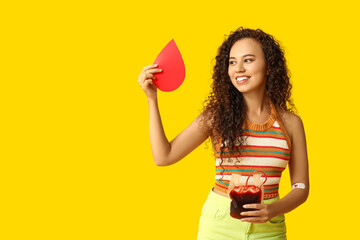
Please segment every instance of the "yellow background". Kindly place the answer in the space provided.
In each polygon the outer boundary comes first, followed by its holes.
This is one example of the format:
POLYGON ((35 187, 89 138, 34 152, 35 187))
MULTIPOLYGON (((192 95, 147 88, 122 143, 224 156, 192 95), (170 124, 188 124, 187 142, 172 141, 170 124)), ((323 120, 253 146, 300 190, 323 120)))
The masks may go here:
MULTIPOLYGON (((355 233, 359 213, 357 193, 359 185, 358 129, 359 66, 358 7, 354 1, 237 1, 18 1, 2 2, 0 9, 1 30, 0 99, 1 112, 0 191, 0 239, 195 239, 201 208, 214 181, 214 162, 211 149, 203 144, 177 164, 167 167, 156 167, 152 159, 148 130, 148 111, 146 97, 136 81, 143 67, 152 63, 163 47, 173 38, 181 51, 186 67, 185 83, 177 90, 169 93, 159 92, 159 108, 169 142, 198 115, 210 88, 213 59, 226 34, 241 26, 261 29, 275 36, 283 46, 292 76, 294 100, 305 126, 310 166, 311 191, 307 202, 287 215, 288 239, 350 239, 355 233)), ((281 197, 290 190, 288 170, 284 171, 281 186, 281 197)))

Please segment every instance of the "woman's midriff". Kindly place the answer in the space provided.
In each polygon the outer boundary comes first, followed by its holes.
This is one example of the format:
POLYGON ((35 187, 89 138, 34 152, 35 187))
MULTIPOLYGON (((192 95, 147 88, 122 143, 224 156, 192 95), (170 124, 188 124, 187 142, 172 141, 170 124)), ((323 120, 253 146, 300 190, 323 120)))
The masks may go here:
POLYGON ((219 189, 212 188, 212 191, 216 193, 225 197, 229 198, 229 196, 225 193, 218 190, 219 189))

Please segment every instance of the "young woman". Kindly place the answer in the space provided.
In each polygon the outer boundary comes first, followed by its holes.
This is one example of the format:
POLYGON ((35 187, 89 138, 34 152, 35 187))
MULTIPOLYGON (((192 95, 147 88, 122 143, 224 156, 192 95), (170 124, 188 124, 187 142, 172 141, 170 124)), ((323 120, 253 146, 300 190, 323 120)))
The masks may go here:
POLYGON ((230 34, 218 50, 213 75, 212 91, 202 112, 191 124, 170 142, 166 138, 161 121, 157 101, 157 89, 152 81, 160 70, 154 65, 144 67, 139 76, 138 82, 147 96, 149 106, 150 140, 154 160, 157 166, 167 166, 175 163, 183 158, 210 137, 212 142, 216 163, 215 182, 202 209, 197 239, 286 239, 286 228, 283 214, 294 209, 307 200, 309 192, 308 162, 305 135, 302 120, 293 112, 295 107, 291 99, 291 85, 283 51, 276 40, 270 35, 259 29, 240 28, 230 34), (245 179, 253 172, 259 170, 263 171, 268 179, 264 186, 264 196, 261 204, 248 204, 243 207, 257 210, 244 212, 241 220, 231 217, 229 213, 230 209, 229 186, 231 174, 241 174, 245 179), (280 199, 278 191, 281 174, 288 164, 293 188, 287 195, 280 199))

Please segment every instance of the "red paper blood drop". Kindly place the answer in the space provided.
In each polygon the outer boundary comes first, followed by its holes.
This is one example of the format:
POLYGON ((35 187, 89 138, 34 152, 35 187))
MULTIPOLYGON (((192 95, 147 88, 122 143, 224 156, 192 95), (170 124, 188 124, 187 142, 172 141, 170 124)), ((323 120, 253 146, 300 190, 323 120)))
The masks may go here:
POLYGON ((183 82, 185 77, 185 66, 180 52, 173 38, 162 50, 159 54, 154 62, 155 64, 159 64, 157 68, 162 69, 162 72, 154 74, 156 79, 152 81, 161 91, 168 92, 176 90, 183 82))

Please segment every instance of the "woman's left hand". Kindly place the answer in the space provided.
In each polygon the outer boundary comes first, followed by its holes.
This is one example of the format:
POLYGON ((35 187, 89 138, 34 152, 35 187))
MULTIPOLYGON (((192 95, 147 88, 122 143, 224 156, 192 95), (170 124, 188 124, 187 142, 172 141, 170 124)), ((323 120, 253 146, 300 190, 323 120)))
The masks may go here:
POLYGON ((241 221, 243 221, 253 223, 264 223, 268 221, 272 218, 276 216, 270 204, 247 204, 242 207, 246 208, 256 209, 258 210, 243 212, 240 214, 246 218, 242 218, 241 221))

